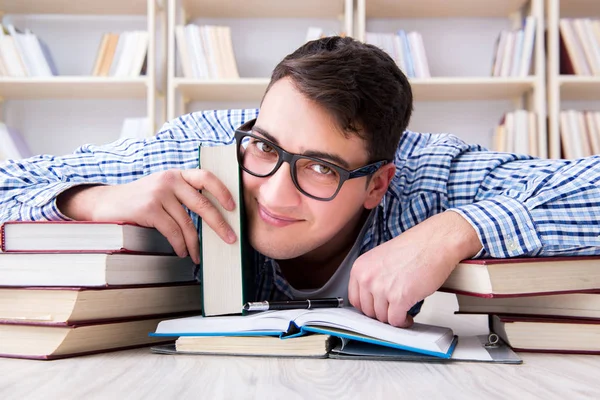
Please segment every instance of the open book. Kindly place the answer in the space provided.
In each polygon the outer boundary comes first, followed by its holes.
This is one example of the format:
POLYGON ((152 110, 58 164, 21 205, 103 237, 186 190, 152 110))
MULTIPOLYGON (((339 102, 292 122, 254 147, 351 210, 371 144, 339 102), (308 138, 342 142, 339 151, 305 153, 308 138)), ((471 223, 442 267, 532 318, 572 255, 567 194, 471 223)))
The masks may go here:
POLYGON ((450 358, 456 342, 453 332, 448 328, 416 323, 409 329, 397 328, 370 318, 352 308, 342 308, 299 310, 269 311, 243 316, 204 317, 199 316, 161 321, 152 336, 277 336, 284 340, 312 333, 322 334, 365 342, 445 358, 450 358))

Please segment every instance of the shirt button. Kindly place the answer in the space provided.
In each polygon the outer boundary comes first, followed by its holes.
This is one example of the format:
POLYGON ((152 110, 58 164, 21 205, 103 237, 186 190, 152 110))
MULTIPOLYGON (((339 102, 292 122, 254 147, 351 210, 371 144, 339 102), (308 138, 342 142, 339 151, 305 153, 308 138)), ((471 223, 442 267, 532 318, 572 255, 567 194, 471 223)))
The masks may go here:
POLYGON ((511 239, 508 239, 506 243, 508 250, 515 251, 513 250, 517 250, 518 247, 517 242, 511 239))

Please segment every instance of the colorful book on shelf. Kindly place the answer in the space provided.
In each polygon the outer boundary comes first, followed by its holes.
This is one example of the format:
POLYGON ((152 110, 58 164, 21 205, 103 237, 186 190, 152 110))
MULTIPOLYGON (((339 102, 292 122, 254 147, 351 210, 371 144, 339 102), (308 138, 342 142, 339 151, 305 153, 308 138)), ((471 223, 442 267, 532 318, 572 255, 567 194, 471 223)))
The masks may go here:
POLYGON ((201 308, 200 290, 198 282, 187 282, 175 284, 162 284, 100 287, 35 287, 31 286, 17 287, 0 287, 0 323, 32 323, 54 325, 63 325, 89 323, 93 321, 118 320, 138 317, 189 312, 200 312, 201 308))
POLYGON ((211 193, 204 191, 203 193, 221 214, 237 236, 236 242, 232 244, 225 243, 207 223, 202 219, 201 236, 201 251, 200 280, 202 284, 203 308, 203 315, 210 316, 232 314, 240 314, 243 304, 253 299, 255 273, 251 257, 252 251, 245 235, 244 204, 242 194, 241 175, 237 160, 236 144, 224 146, 200 146, 199 151, 199 167, 212 173, 223 182, 233 197, 236 207, 233 211, 225 210, 211 193))
POLYGON ((0 232, 1 240, 0 251, 5 252, 120 252, 166 254, 175 254, 168 241, 158 230, 125 222, 110 221, 10 221, 0 225, 0 232))
MULTIPOLYGON (((444 358, 450 358, 456 344, 456 338, 450 328, 415 323, 411 328, 404 329, 395 327, 368 317, 353 308, 337 308, 302 310, 269 311, 243 316, 232 316, 208 317, 196 316, 162 321, 151 336, 158 337, 236 336, 253 337, 267 336, 279 338, 276 340, 288 340, 310 334, 320 334, 369 343, 444 358)), ((326 336, 323 340, 315 339, 320 352, 326 348, 326 336)), ((256 355, 262 354, 268 355, 269 350, 265 350, 262 346, 256 355)), ((235 342, 227 341, 231 346, 235 346, 235 342)), ((230 351, 237 349, 230 347, 230 351)))
POLYGON ((439 290, 457 293, 476 295, 484 297, 503 297, 518 296, 526 294, 540 294, 577 292, 587 290, 600 289, 600 256, 580 256, 576 257, 550 257, 465 260, 459 263, 439 290))
POLYGON ((490 319, 490 329, 516 351, 530 352, 588 354, 600 354, 600 319, 584 319, 540 317, 497 315, 492 315, 490 319))

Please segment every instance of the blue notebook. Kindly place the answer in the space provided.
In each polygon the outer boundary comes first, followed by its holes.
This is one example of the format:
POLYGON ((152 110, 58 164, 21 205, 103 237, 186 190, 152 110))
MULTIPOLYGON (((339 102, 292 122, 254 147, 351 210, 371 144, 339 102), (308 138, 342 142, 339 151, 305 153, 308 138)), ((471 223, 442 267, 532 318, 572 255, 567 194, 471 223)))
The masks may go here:
POLYGON ((149 335, 159 337, 208 336, 276 336, 283 340, 310 334, 322 334, 384 346, 442 358, 450 358, 456 344, 456 338, 450 328, 416 323, 409 329, 397 328, 368 317, 351 307, 337 308, 302 310, 268 311, 242 316, 229 316, 207 317, 198 316, 166 320, 159 323, 155 332, 149 335))

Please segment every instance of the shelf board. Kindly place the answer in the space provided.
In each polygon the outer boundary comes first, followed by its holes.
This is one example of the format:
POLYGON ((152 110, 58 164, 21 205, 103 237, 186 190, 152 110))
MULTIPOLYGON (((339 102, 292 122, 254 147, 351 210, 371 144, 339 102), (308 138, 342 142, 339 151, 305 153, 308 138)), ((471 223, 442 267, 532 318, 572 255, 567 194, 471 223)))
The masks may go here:
POLYGON ((0 77, 0 97, 6 100, 13 99, 40 99, 55 98, 59 99, 128 98, 142 98, 146 97, 148 79, 144 77, 119 79, 121 78, 107 77, 63 76, 48 78, 14 78, 0 77))
POLYGON ((458 101, 481 100, 497 100, 512 99, 520 96, 533 89, 536 80, 532 77, 520 78, 476 77, 432 77, 434 78, 414 79, 410 80, 411 85, 413 92, 414 101, 458 101))
POLYGON ((3 0, 0 5, 0 13, 9 14, 36 14, 93 15, 145 15, 147 12, 147 0, 75 0, 3 0))
POLYGON ((366 18, 435 18, 458 17, 507 17, 512 13, 517 11, 527 3, 527 0, 488 0, 484 1, 480 0, 366 0, 366 18))
POLYGON ((587 18, 600 16, 600 1, 596 0, 564 0, 560 2, 560 17, 583 17, 587 18))
POLYGON ((197 17, 210 18, 270 18, 274 17, 281 18, 337 18, 344 15, 344 0, 318 0, 286 1, 278 0, 247 0, 243 1, 235 0, 183 0, 183 7, 186 12, 186 15, 190 20, 197 17))
POLYGON ((261 101, 270 80, 269 78, 245 78, 226 80, 201 80, 181 78, 175 78, 174 81, 176 89, 182 94, 184 98, 190 101, 261 101))
POLYGON ((600 100, 600 77, 596 76, 591 76, 563 75, 558 78, 561 100, 600 100))

